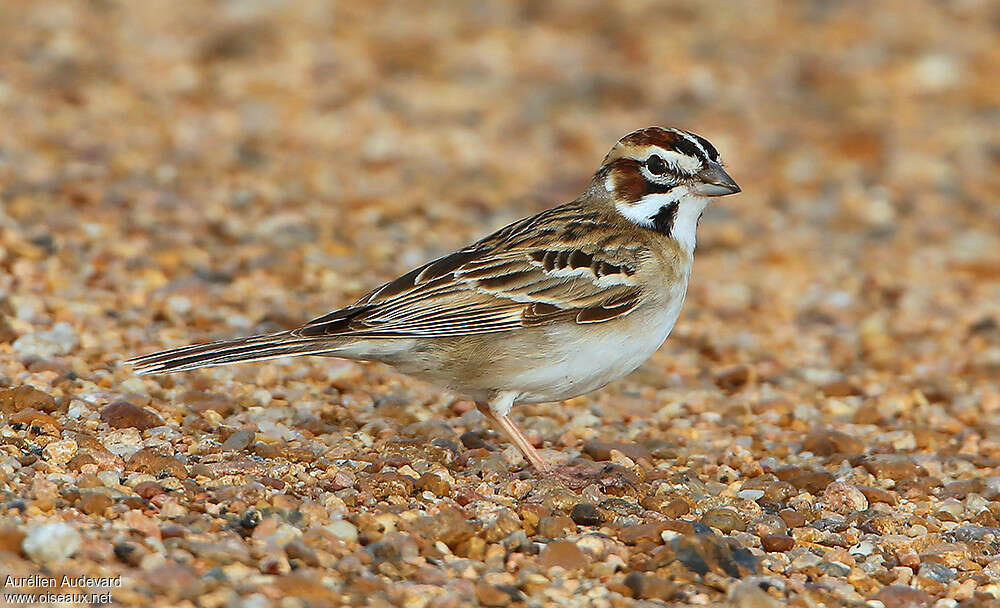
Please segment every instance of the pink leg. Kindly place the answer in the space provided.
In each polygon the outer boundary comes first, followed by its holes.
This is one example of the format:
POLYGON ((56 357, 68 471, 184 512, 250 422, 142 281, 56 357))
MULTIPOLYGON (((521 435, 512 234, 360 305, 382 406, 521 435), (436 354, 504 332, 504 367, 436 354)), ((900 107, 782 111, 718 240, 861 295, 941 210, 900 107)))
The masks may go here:
POLYGON ((508 415, 498 416, 492 412, 488 404, 477 403, 477 409, 487 417, 500 430, 506 435, 513 444, 521 450, 523 454, 538 472, 545 473, 549 472, 553 469, 541 456, 508 415))

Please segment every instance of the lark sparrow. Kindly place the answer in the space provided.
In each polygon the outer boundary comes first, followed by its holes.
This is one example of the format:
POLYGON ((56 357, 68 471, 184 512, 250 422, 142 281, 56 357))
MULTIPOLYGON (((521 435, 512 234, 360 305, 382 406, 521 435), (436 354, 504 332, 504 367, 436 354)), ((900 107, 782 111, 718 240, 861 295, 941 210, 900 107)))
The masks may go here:
POLYGON ((673 328, 683 304, 692 267, 696 227, 711 198, 741 191, 722 167, 718 150, 702 137, 677 129, 651 127, 627 134, 612 148, 581 198, 513 223, 460 250, 430 262, 368 293, 355 303, 285 332, 172 349, 128 360, 139 374, 166 373, 241 362, 301 355, 320 355, 388 363, 402 372, 467 395, 477 402, 478 409, 509 437, 539 472, 550 468, 509 417, 513 404, 565 400, 594 390, 633 371, 659 348, 673 328))

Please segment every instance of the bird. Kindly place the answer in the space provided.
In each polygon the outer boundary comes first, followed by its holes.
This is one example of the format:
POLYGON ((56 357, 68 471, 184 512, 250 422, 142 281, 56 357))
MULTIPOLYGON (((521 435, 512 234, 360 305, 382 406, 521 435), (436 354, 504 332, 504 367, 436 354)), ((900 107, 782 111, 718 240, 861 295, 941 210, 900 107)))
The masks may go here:
POLYGON ((404 373, 474 399, 477 409, 518 448, 540 475, 554 470, 509 416, 515 403, 560 402, 595 390, 634 371, 664 343, 680 315, 690 278, 698 223, 713 198, 738 193, 742 190, 724 168, 718 151, 707 139, 682 129, 653 126, 628 133, 612 147, 581 197, 514 222, 461 249, 431 261, 372 290, 352 304, 285 331, 170 349, 126 360, 136 374, 159 374, 290 356, 315 355, 385 363, 404 373))

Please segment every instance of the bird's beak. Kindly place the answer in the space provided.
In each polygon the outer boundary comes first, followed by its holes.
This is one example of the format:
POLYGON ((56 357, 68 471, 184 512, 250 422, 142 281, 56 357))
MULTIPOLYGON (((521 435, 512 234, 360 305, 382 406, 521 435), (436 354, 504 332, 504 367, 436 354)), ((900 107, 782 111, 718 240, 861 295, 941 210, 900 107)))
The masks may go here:
POLYGON ((721 196, 738 193, 742 190, 733 179, 723 168, 719 163, 713 162, 709 162, 708 166, 696 174, 701 183, 695 183, 691 190, 696 194, 711 197, 721 196))

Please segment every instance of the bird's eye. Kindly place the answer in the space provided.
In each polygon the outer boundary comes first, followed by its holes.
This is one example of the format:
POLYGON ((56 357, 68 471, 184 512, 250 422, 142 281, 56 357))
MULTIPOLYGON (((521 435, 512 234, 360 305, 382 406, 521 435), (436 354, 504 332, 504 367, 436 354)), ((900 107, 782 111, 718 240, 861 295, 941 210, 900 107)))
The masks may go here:
POLYGON ((664 160, 659 156, 654 154, 647 159, 645 164, 648 170, 655 175, 662 175, 667 172, 667 166, 664 160))

